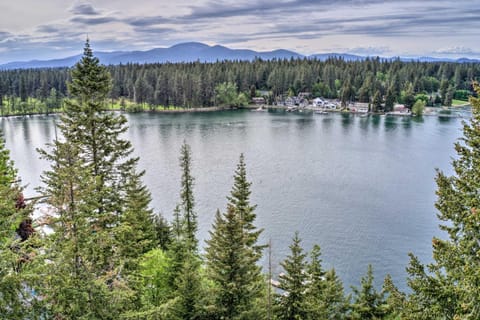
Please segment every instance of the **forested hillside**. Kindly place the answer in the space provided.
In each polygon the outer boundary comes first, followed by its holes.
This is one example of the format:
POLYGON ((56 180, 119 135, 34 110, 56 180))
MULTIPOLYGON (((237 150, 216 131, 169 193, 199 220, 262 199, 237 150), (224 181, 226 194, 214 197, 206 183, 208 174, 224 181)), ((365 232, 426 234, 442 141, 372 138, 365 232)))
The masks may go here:
MULTIPOLYGON (((329 59, 324 62, 310 59, 237 61, 227 61, 212 63, 201 63, 131 64, 106 67, 112 76, 112 89, 109 95, 111 103, 124 108, 130 102, 151 109, 161 106, 173 106, 187 108, 212 106, 216 104, 215 89, 220 83, 233 83, 239 92, 243 92, 249 97, 264 96, 269 103, 274 103, 279 96, 296 95, 301 92, 311 92, 313 97, 336 98, 345 103, 350 101, 383 103, 386 111, 390 111, 396 101, 412 108, 415 100, 422 99, 428 105, 451 105, 453 99, 468 101, 468 95, 473 94, 472 81, 480 79, 480 63, 418 62, 407 62, 366 58, 366 61, 345 61, 341 59, 329 59)), ((70 80, 70 69, 61 68, 57 69, 36 69, 0 71, 0 100, 2 114, 16 114, 36 111, 46 113, 60 109, 64 98, 69 96, 65 82, 70 80)))

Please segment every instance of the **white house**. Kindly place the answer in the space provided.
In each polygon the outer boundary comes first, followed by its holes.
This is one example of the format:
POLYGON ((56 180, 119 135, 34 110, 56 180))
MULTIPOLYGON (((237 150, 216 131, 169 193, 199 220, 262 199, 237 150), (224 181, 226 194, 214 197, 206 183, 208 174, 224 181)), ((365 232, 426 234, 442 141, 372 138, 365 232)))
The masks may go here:
POLYGON ((314 106, 319 107, 323 107, 326 102, 323 99, 319 98, 314 98, 312 102, 314 106))

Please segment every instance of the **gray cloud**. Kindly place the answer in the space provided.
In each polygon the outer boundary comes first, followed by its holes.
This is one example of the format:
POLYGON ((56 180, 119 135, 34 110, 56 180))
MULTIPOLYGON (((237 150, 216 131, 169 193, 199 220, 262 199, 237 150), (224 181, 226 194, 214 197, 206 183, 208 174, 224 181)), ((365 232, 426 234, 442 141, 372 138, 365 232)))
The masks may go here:
POLYGON ((94 9, 94 7, 89 3, 76 3, 69 11, 72 13, 76 15, 99 15, 100 13, 94 9))
POLYGON ((78 16, 71 18, 69 21, 86 25, 97 25, 109 23, 118 21, 118 19, 114 17, 107 17, 109 16, 101 17, 90 18, 84 17, 79 17, 78 16))
POLYGON ((55 33, 60 31, 61 30, 57 27, 50 25, 41 25, 36 28, 36 31, 42 33, 55 33))
POLYGON ((127 18, 123 20, 123 21, 129 25, 137 27, 143 27, 161 24, 168 23, 174 23, 175 21, 176 20, 172 19, 165 18, 161 16, 153 16, 149 17, 141 17, 127 18))
POLYGON ((176 30, 171 28, 153 27, 140 27, 133 29, 137 32, 151 34, 163 34, 176 32, 176 30))
POLYGON ((363 6, 371 4, 385 2, 381 0, 299 0, 286 1, 248 1, 241 3, 228 3, 224 1, 221 2, 217 1, 208 2, 202 6, 190 6, 192 13, 184 17, 187 19, 214 18, 223 18, 243 16, 251 16, 253 15, 263 17, 269 16, 283 12, 286 17, 295 12, 311 12, 314 10, 329 8, 337 6, 363 6))
MULTIPOLYGON (((336 16, 342 16, 342 10, 354 8, 360 11, 365 10, 368 6, 377 5, 391 6, 396 4, 401 5, 405 5, 409 3, 419 3, 415 0, 390 0, 387 5, 384 0, 301 0, 281 1, 273 0, 259 1, 248 0, 244 1, 211 1, 199 6, 190 6, 191 14, 179 17, 182 20, 194 21, 200 19, 212 19, 251 16, 258 18, 264 18, 273 17, 280 19, 296 18, 300 22, 302 17, 295 15, 300 13, 309 14, 314 14, 318 12, 337 12, 336 16)), ((452 10, 451 1, 445 0, 424 0, 422 3, 422 10, 433 13, 439 9, 452 10)), ((470 3, 464 0, 458 0, 456 4, 466 3, 470 3)), ((414 15, 416 10, 411 12, 409 9, 408 14, 414 15)))
POLYGON ((10 32, 8 32, 0 31, 0 42, 4 41, 13 36, 10 32))

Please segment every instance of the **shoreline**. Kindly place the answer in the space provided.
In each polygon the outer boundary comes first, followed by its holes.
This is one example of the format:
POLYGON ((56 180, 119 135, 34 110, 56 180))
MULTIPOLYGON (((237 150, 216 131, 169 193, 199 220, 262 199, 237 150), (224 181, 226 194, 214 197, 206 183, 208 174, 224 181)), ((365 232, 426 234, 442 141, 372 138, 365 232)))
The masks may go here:
MULTIPOLYGON (((195 113, 205 113, 221 111, 253 110, 259 109, 259 105, 251 104, 240 108, 236 107, 223 107, 219 106, 190 108, 184 108, 153 110, 128 111, 117 108, 107 109, 104 111, 119 112, 128 114, 143 113, 157 113, 172 114, 195 113)), ((46 116, 62 114, 62 110, 57 112, 43 113, 38 112, 23 114, 1 115, 0 118, 25 117, 38 116, 46 116)), ((426 107, 426 110, 439 110, 463 108, 471 106, 469 102, 464 104, 447 107, 446 106, 436 107, 426 107)), ((387 115, 387 113, 370 113, 372 112, 365 113, 350 111, 339 110, 335 109, 336 110, 327 110, 328 113, 337 113, 360 114, 375 115, 373 114, 382 115, 387 115)), ((270 109, 277 110, 287 110, 287 106, 261 105, 265 111, 270 109)), ((423 115, 427 116, 434 115, 427 111, 423 115)), ((306 108, 315 112, 315 108, 306 108)))

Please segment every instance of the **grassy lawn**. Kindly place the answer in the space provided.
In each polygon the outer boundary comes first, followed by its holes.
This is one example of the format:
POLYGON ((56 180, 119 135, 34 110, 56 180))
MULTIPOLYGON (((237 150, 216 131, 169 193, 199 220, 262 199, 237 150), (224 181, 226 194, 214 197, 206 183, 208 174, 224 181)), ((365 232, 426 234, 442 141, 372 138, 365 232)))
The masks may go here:
POLYGON ((467 105, 470 103, 467 101, 457 100, 453 99, 452 102, 452 106, 456 106, 467 105))

